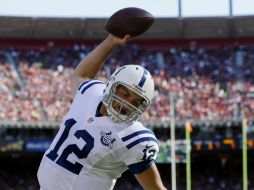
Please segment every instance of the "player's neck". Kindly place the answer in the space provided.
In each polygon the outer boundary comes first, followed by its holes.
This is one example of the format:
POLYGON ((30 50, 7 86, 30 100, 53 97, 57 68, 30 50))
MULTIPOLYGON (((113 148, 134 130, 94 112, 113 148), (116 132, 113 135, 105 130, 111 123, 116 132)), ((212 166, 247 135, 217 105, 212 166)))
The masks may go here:
POLYGON ((104 104, 102 104, 102 105, 99 111, 101 112, 99 113, 103 116, 108 116, 108 114, 106 108, 104 104))

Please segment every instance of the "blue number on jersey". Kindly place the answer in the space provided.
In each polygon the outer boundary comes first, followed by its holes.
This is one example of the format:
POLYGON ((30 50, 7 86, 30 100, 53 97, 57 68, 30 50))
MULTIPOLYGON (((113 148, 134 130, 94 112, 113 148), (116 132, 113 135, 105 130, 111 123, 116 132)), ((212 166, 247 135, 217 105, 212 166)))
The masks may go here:
MULTIPOLYGON (((59 158, 57 159, 56 163, 61 166, 73 173, 78 175, 83 167, 84 166, 77 162, 73 163, 72 163, 67 160, 68 156, 72 153, 73 153, 80 159, 87 158, 88 155, 93 148, 94 146, 94 138, 85 130, 77 130, 74 135, 77 139, 81 138, 82 139, 86 142, 86 145, 80 150, 76 144, 71 144, 66 147, 63 151, 59 158)), ((73 119, 69 119, 65 121, 65 127, 63 132, 61 136, 55 146, 54 149, 49 152, 46 156, 53 161, 55 161, 58 156, 58 154, 57 153, 61 146, 68 137, 71 127, 77 122, 73 119)))

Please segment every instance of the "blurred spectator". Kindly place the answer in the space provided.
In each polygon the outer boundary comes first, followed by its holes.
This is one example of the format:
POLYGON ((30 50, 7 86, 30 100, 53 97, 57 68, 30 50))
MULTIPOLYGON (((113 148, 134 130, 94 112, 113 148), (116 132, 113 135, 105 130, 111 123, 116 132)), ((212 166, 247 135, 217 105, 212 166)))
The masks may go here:
MULTIPOLYGON (((232 47, 222 46, 218 48, 210 48, 199 47, 193 42, 189 48, 176 48, 156 50, 151 50, 142 48, 135 44, 123 47, 127 49, 127 52, 120 48, 108 59, 103 68, 97 77, 104 81, 111 73, 115 68, 124 64, 140 64, 148 68, 153 75, 156 89, 155 94, 154 101, 148 110, 141 119, 143 122, 159 124, 170 120, 169 112, 170 112, 169 94, 173 93, 178 94, 175 101, 176 109, 176 119, 181 120, 190 119, 211 121, 212 120, 233 119, 242 116, 253 118, 254 110, 254 89, 254 78, 250 76, 254 71, 254 49, 252 46, 246 47, 242 46, 232 47)), ((17 62, 19 66, 19 72, 23 77, 25 84, 24 86, 20 86, 9 64, 4 63, 4 58, 0 58, 2 62, 0 66, 0 101, 1 105, 0 120, 25 121, 33 122, 40 121, 59 121, 69 108, 72 98, 70 94, 69 77, 79 60, 89 52, 93 48, 82 44, 76 44, 72 47, 54 47, 54 43, 49 43, 48 47, 28 50, 11 48, 3 51, 10 53, 17 62)))

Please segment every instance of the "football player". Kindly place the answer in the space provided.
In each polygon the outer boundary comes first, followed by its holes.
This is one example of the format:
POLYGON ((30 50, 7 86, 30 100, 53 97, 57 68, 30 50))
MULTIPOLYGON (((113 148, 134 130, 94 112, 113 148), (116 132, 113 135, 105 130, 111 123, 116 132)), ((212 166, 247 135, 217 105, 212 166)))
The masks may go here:
POLYGON ((64 118, 59 130, 51 145, 44 155, 41 162, 38 172, 38 178, 41 190, 108 190, 113 188, 117 178, 119 178, 124 171, 128 170, 133 173, 142 187, 147 190, 162 190, 166 189, 163 185, 158 171, 154 162, 159 149, 157 140, 153 133, 137 121, 140 116, 150 104, 153 97, 154 89, 154 82, 149 72, 144 68, 138 65, 126 65, 119 68, 114 72, 106 84, 101 81, 93 79, 105 60, 115 48, 130 41, 131 37, 127 35, 123 38, 119 38, 109 34, 105 39, 78 64, 71 78, 71 83, 75 96, 72 104, 68 112, 64 118))

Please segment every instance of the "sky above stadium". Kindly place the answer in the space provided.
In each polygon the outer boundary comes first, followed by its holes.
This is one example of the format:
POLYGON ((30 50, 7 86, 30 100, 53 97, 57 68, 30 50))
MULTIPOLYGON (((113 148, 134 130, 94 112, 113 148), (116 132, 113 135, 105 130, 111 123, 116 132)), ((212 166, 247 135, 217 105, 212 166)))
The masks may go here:
MULTIPOLYGON (((100 17, 108 17, 121 8, 130 7, 137 7, 145 9, 157 17, 177 17, 179 14, 179 0, 35 0, 2 0, 0 4, 0 16, 18 16, 41 17, 77 17, 81 18, 100 17)), ((180 0, 182 7, 181 12, 183 17, 210 16, 229 16, 229 0, 180 0)), ((232 7, 233 15, 254 15, 254 0, 232 0, 232 7)))

